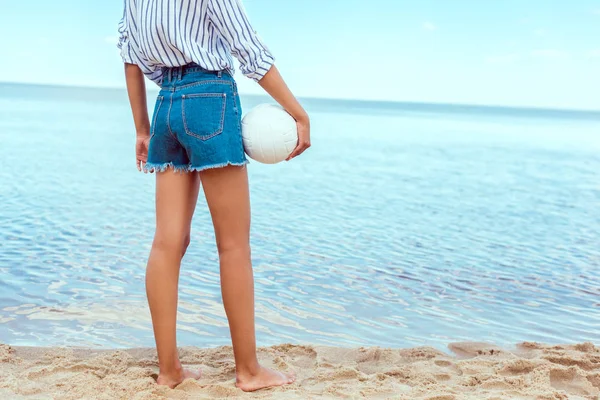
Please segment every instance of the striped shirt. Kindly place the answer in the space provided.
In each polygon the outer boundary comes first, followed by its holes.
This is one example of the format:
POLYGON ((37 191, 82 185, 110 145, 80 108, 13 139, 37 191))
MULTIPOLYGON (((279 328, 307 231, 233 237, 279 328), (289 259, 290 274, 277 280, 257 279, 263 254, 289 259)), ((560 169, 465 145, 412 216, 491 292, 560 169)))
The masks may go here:
POLYGON ((160 86, 162 81, 163 67, 176 67, 185 65, 193 62, 208 70, 214 71, 223 70, 234 72, 232 54, 239 60, 242 73, 258 82, 274 64, 274 58, 250 24, 240 0, 125 0, 124 14, 119 24, 119 40, 118 44, 123 62, 138 65, 145 75, 160 86))

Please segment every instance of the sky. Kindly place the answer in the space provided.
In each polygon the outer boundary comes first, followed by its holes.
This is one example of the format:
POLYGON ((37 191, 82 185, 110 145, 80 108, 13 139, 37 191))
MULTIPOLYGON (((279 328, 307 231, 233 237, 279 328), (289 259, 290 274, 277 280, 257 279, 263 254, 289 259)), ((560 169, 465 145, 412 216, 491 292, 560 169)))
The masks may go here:
MULTIPOLYGON (((253 25, 275 56, 277 65, 296 96, 353 99, 475 104, 600 110, 600 0, 328 0, 244 0, 244 4, 253 25)), ((112 87, 124 87, 123 66, 116 47, 117 25, 122 13, 123 0, 84 1, 78 0, 31 0, 24 2, 0 0, 0 81, 49 84, 112 87)), ((260 86, 237 73, 241 93, 262 93, 260 86)))

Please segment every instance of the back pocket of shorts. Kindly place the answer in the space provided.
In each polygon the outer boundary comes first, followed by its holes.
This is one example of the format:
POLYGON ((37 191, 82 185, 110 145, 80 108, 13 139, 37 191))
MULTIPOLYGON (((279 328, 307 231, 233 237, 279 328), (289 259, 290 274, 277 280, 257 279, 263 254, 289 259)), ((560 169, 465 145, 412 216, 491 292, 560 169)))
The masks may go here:
POLYGON ((188 94, 182 96, 182 116, 185 132, 189 135, 203 140, 207 140, 218 135, 223 131, 226 106, 226 93, 200 93, 198 94, 188 94))

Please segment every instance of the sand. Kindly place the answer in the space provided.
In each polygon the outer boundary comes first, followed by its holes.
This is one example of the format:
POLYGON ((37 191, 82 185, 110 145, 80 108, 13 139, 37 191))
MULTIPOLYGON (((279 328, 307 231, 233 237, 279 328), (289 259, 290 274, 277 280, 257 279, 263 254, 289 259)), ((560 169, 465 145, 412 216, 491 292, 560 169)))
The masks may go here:
POLYGON ((0 345, 0 399, 217 399, 221 398, 292 399, 341 399, 345 398, 450 400, 459 399, 495 400, 508 399, 560 400, 565 399, 600 399, 600 349, 589 343, 555 346, 526 342, 507 350, 483 343, 454 343, 449 346, 451 355, 430 347, 406 349, 360 348, 350 349, 318 346, 280 345, 260 349, 259 358, 265 365, 298 372, 298 380, 294 385, 247 394, 234 387, 234 366, 231 346, 208 349, 185 347, 180 349, 181 362, 186 366, 202 368, 204 376, 200 381, 187 380, 175 389, 156 386, 153 376, 158 370, 155 349, 106 350, 18 347, 0 345))

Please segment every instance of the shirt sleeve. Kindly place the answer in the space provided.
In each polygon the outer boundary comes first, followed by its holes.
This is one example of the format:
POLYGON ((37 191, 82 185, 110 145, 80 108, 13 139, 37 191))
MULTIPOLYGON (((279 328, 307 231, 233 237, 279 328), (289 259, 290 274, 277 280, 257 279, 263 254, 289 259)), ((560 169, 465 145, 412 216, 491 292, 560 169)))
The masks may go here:
POLYGON ((119 48, 121 57, 124 63, 137 65, 141 69, 145 76, 160 86, 162 82, 163 74, 162 69, 153 67, 140 52, 134 37, 132 37, 132 33, 129 26, 128 16, 131 10, 128 9, 130 3, 126 0, 123 16, 118 25, 119 41, 118 39, 117 47, 119 48))
POLYGON ((232 54, 238 59, 241 65, 241 70, 244 75, 258 82, 270 69, 274 63, 274 58, 266 46, 259 37, 250 24, 242 4, 240 0, 210 0, 208 7, 209 18, 219 33, 231 47, 232 54))
POLYGON ((127 17, 127 4, 124 10, 123 16, 118 25, 119 41, 118 39, 117 47, 119 48, 121 57, 124 63, 137 64, 135 60, 131 43, 130 44, 129 31, 127 17))

